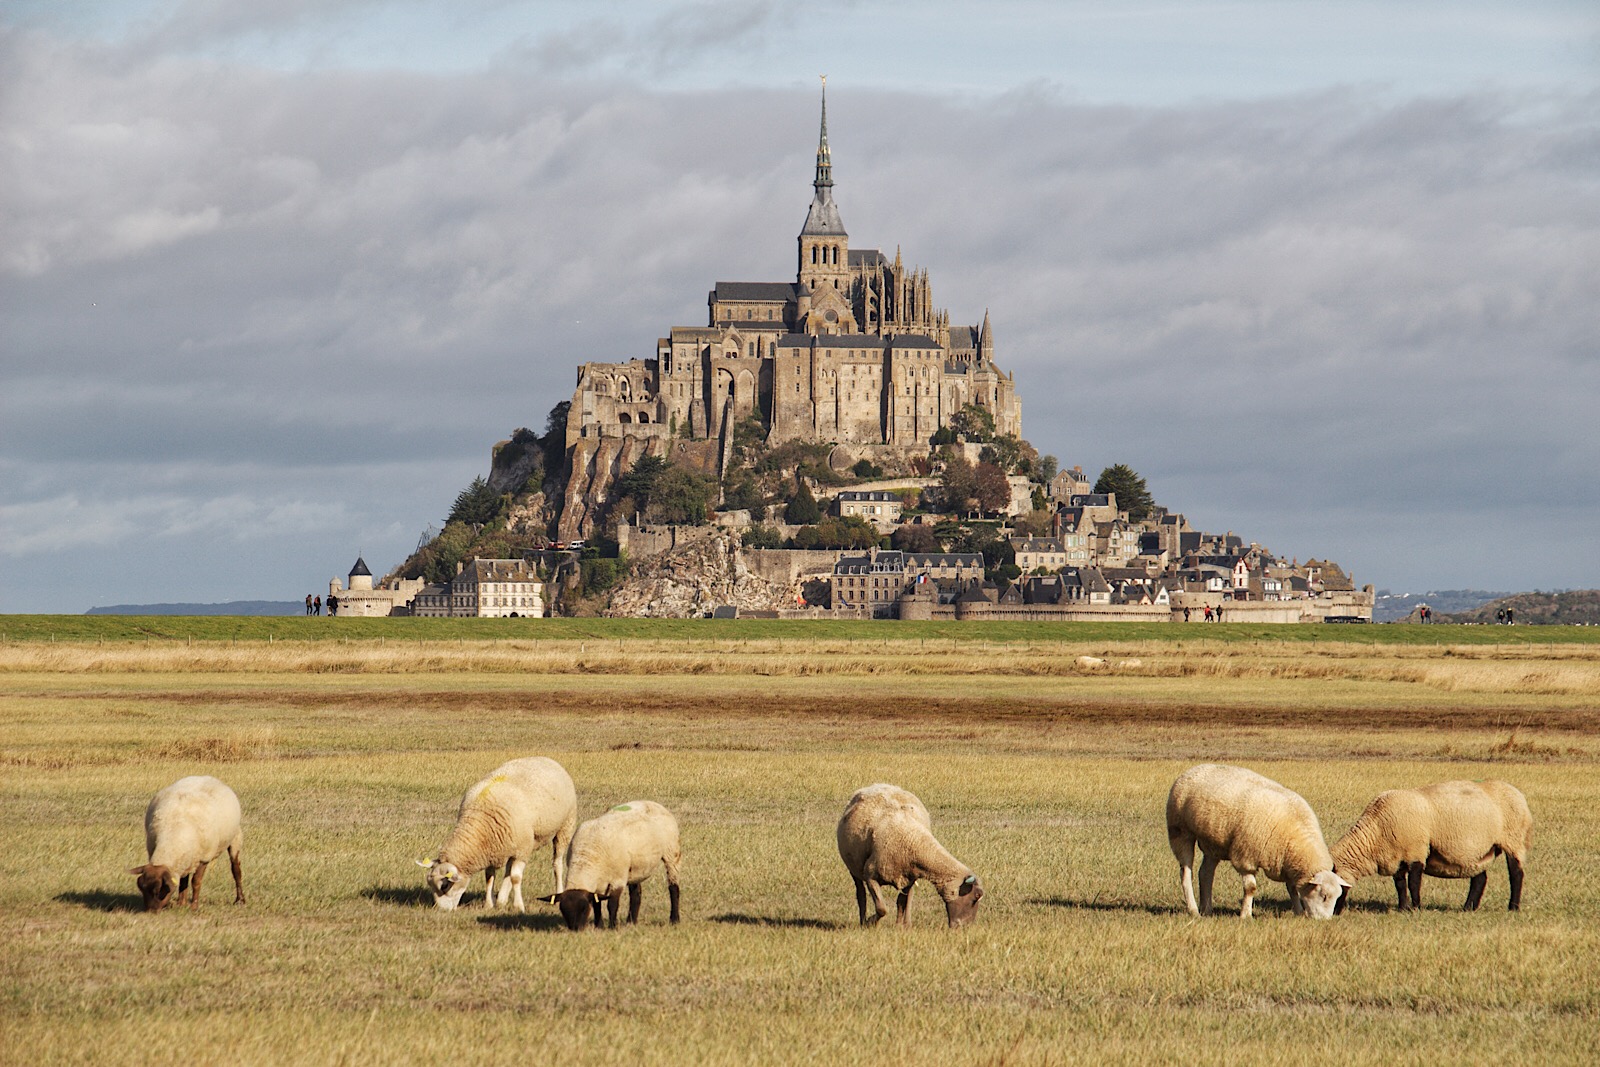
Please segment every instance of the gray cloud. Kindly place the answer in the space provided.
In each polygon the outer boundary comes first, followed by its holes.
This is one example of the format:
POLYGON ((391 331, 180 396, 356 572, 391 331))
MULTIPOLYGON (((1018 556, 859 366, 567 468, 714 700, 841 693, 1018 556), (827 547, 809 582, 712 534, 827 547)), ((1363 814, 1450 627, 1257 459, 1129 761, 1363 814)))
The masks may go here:
MULTIPOLYGON (((568 395, 578 361, 649 356, 666 327, 703 321, 705 289, 718 279, 790 277, 815 144, 815 96, 773 91, 662 93, 507 64, 462 75, 276 71, 81 46, 15 30, 0 37, 0 331, 6 350, 0 390, 0 609, 35 610, 68 564, 86 566, 61 611, 114 601, 301 594, 364 550, 375 566, 397 561, 486 460, 490 444, 568 395)), ((1029 438, 1071 464, 1133 463, 1165 504, 1293 555, 1332 555, 1380 585, 1591 585, 1597 506, 1588 488, 1600 449, 1587 424, 1600 403, 1598 99, 1483 95, 1391 102, 1352 89, 1263 101, 1162 108, 1086 107, 1037 87, 990 99, 840 89, 829 103, 838 198, 855 247, 904 248, 960 323, 993 313, 1004 365, 1017 375, 1029 438)), ((637 41, 701 47, 712 11, 678 11, 637 41)), ((745 8, 749 34, 769 33, 777 14, 745 8)))

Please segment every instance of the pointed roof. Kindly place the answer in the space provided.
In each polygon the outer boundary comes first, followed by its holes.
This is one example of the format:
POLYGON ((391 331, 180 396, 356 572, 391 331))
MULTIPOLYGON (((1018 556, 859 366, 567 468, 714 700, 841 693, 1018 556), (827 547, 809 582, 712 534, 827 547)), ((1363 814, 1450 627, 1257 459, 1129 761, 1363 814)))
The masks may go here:
POLYGON ((362 557, 358 556, 357 560, 349 572, 349 577, 362 576, 372 577, 370 570, 362 557))
POLYGON ((831 156, 827 137, 826 118, 825 75, 823 81, 820 135, 816 158, 816 169, 814 181, 814 196, 801 235, 847 236, 837 208, 832 198, 831 156))

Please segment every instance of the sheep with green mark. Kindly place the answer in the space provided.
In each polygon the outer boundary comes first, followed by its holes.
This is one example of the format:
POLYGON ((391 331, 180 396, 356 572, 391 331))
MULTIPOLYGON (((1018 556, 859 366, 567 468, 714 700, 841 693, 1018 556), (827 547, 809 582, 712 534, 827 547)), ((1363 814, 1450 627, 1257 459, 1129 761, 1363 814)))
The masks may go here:
POLYGON ((672 925, 680 921, 679 871, 682 859, 678 823, 668 808, 651 800, 634 800, 615 806, 602 815, 579 825, 569 848, 566 888, 553 898, 570 930, 583 930, 592 920, 597 928, 602 923, 602 906, 609 910, 609 927, 616 928, 622 889, 629 891, 628 924, 637 924, 642 900, 642 885, 660 864, 666 872, 672 925))

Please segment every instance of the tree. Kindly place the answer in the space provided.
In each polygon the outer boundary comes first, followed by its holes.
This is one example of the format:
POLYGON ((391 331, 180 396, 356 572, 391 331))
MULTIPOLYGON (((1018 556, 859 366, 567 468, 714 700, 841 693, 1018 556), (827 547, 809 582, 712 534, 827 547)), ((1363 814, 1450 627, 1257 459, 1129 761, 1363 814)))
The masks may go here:
POLYGON ((821 511, 806 482, 797 477, 797 492, 787 505, 785 512, 785 522, 794 525, 815 524, 821 518, 821 511))
POLYGON ((659 474, 651 489, 651 500, 647 513, 654 521, 677 525, 704 525, 720 488, 715 478, 695 473, 674 465, 659 474))
POLYGON ((961 452, 951 451, 946 457, 940 483, 945 511, 964 514, 976 492, 976 472, 961 452))
POLYGON ((477 476, 457 497, 445 523, 458 522, 473 525, 485 525, 501 517, 506 503, 488 484, 482 476, 477 476))
POLYGON ((974 470, 974 495, 981 511, 988 513, 997 513, 1006 509, 1011 499, 1011 490, 1005 472, 994 463, 980 462, 974 470))
POLYGON ((891 544, 894 549, 906 552, 919 553, 938 553, 940 549, 932 527, 920 524, 904 524, 897 527, 891 536, 891 544))
POLYGON ((1046 454, 1040 457, 1034 468, 1034 480, 1047 486, 1055 478, 1059 470, 1059 461, 1054 455, 1046 454))
POLYGON ((1124 464, 1117 464, 1104 469, 1094 484, 1094 492, 1098 494, 1115 493, 1119 510, 1126 512, 1130 522, 1141 522, 1147 517, 1154 506, 1154 501, 1146 485, 1145 479, 1130 467, 1124 464))
POLYGON ((640 458, 631 470, 617 479, 613 499, 619 499, 631 496, 638 510, 643 511, 649 507, 656 484, 668 467, 667 460, 657 456, 647 455, 640 458))
POLYGON ((994 436, 995 426, 993 415, 980 405, 969 403, 962 407, 952 418, 952 427, 969 441, 974 442, 986 441, 994 436))

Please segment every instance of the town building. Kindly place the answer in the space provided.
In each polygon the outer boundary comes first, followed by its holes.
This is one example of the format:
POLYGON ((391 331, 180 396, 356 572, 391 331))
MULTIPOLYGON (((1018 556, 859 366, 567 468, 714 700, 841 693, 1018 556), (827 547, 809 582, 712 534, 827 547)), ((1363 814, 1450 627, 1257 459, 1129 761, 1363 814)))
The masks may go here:
POLYGON ((495 559, 475 559, 465 563, 450 583, 427 585, 416 594, 411 603, 411 615, 423 617, 542 617, 544 613, 543 584, 531 564, 523 560, 495 559))
POLYGON ((424 584, 421 579, 389 578, 380 583, 375 583, 374 578, 364 559, 359 556, 347 576, 348 586, 336 577, 330 579, 327 597, 328 615, 337 618, 364 617, 382 617, 407 614, 410 601, 422 590, 424 584))

